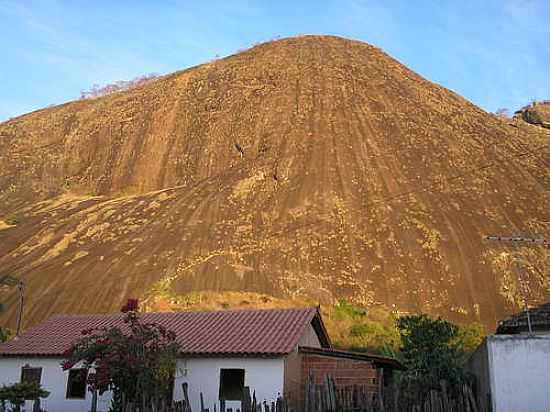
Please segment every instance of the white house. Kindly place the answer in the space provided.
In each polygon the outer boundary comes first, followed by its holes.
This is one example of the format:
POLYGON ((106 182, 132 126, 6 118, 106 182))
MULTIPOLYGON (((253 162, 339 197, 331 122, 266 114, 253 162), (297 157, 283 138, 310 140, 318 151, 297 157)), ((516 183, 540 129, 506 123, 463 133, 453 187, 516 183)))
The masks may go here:
MULTIPOLYGON (((313 372, 321 379, 328 372, 340 383, 364 385, 368 390, 379 393, 390 378, 392 370, 402 366, 391 358, 333 349, 317 308, 294 308, 294 309, 159 313, 142 313, 144 321, 158 323, 175 332, 182 349, 177 365, 173 397, 178 400, 183 398, 182 383, 187 382, 190 402, 194 409, 198 409, 200 393, 210 408, 222 398, 227 400, 226 407, 239 408, 244 386, 256 393, 257 400, 274 400, 281 394, 299 410, 303 397, 303 386, 308 373, 313 372)), ((68 371, 63 371, 60 365, 64 353, 81 334, 82 330, 102 326, 122 324, 123 314, 99 315, 55 316, 28 331, 17 339, 0 345, 0 384, 8 384, 28 380, 37 380, 51 395, 42 401, 41 407, 49 412, 89 411, 92 397, 85 386, 86 371, 76 366, 68 371)), ((111 398, 108 392, 98 398, 98 411, 107 411, 111 398)), ((25 407, 31 411, 30 400, 25 407)))
POLYGON ((532 323, 533 334, 527 333, 527 322, 525 313, 520 313, 500 322, 497 330, 497 334, 487 337, 470 358, 468 364, 470 370, 476 377, 476 391, 482 411, 505 412, 523 411, 528 412, 546 412, 550 410, 550 302, 530 311, 532 323))

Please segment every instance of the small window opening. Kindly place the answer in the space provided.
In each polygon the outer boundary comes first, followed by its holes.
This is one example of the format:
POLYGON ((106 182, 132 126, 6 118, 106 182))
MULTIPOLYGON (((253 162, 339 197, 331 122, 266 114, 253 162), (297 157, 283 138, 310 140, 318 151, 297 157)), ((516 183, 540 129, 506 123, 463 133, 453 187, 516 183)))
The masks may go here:
POLYGON ((21 368, 21 383, 32 383, 40 385, 41 380, 42 368, 40 367, 31 367, 27 365, 21 368))
POLYGON ((242 401, 243 395, 244 385, 244 381, 245 369, 220 369, 220 383, 219 398, 224 400, 237 401, 242 401))
POLYGON ((69 372, 66 397, 68 399, 85 399, 86 389, 87 369, 70 369, 69 372))

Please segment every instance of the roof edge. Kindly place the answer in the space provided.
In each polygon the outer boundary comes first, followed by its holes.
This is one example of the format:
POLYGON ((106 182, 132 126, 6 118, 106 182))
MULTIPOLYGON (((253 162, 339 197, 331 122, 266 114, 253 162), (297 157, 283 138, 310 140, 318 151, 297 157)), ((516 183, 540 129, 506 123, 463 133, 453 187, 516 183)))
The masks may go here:
POLYGON ((398 360, 393 358, 369 353, 357 352, 343 350, 330 348, 320 348, 301 346, 298 349, 300 353, 311 354, 330 357, 351 359, 371 362, 377 365, 385 366, 394 369, 404 370, 405 368, 398 360))
MULTIPOLYGON (((284 357, 289 353, 285 352, 245 352, 241 353, 233 352, 219 352, 214 353, 204 352, 205 353, 197 352, 182 352, 178 354, 177 359, 200 358, 280 358, 284 357)), ((66 359, 66 357, 59 353, 0 353, 0 358, 43 358, 62 359, 66 359)))
MULTIPOLYGON (((148 315, 187 313, 217 313, 221 312, 225 313, 246 312, 268 312, 279 311, 302 310, 310 310, 315 309, 315 306, 289 306, 291 307, 271 308, 252 308, 230 309, 191 310, 167 311, 149 311, 143 312, 139 311, 137 312, 139 316, 148 315)), ((101 313, 80 313, 70 314, 54 313, 35 326, 45 323, 49 320, 60 318, 76 318, 74 319, 90 317, 124 317, 126 313, 120 312, 109 312, 101 313)))
POLYGON ((332 345, 329 335, 324 323, 320 310, 320 306, 316 306, 316 311, 310 322, 316 333, 322 346, 331 349, 332 345))
POLYGON ((294 351, 299 347, 300 339, 304 334, 308 326, 312 327, 321 345, 328 348, 332 347, 328 333, 325 327, 320 313, 319 306, 306 306, 299 309, 307 310, 309 312, 307 317, 299 328, 294 341, 287 347, 284 354, 286 355, 294 351))

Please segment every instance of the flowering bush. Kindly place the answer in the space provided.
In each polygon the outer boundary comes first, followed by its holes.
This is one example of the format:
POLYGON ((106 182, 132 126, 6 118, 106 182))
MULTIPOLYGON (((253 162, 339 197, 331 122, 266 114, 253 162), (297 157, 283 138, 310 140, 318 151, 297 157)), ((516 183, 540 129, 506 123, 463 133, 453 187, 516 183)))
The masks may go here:
POLYGON ((92 371, 86 380, 91 392, 97 390, 100 394, 108 390, 113 390, 112 412, 120 410, 121 399, 139 404, 164 397, 171 398, 173 381, 179 345, 176 341, 175 333, 155 323, 143 323, 137 312, 137 300, 130 300, 122 309, 126 313, 123 327, 107 327, 82 331, 82 338, 73 345, 65 354, 66 359, 61 363, 62 369, 67 370, 80 363, 87 369, 92 371))

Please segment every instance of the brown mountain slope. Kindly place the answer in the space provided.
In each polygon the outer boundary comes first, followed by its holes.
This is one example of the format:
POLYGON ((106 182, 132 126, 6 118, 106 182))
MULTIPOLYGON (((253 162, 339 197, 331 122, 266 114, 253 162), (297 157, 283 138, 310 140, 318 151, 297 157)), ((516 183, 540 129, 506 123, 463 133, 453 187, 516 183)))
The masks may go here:
POLYGON ((534 102, 520 109, 514 113, 514 118, 523 120, 531 124, 536 125, 550 129, 550 100, 545 100, 547 101, 534 102))
MULTIPOLYGON (((26 326, 57 312, 96 312, 116 310, 127 297, 183 294, 193 290, 246 291, 295 298, 307 297, 324 302, 344 296, 358 303, 445 315, 456 320, 479 319, 490 325, 505 312, 516 309, 519 294, 509 251, 481 240, 484 234, 522 232, 549 234, 549 132, 524 123, 509 126, 448 90, 425 80, 379 50, 364 43, 332 37, 306 36, 268 43, 215 62, 176 73, 142 87, 96 99, 75 102, 25 115, 0 125, 0 222, 0 269, 23 278, 27 286, 26 326)), ((533 301, 550 299, 549 249, 523 248, 533 301)), ((10 306, 3 319, 13 326, 16 296, 12 290, 0 295, 10 306)))

